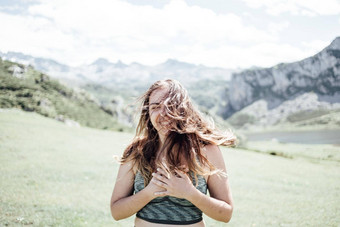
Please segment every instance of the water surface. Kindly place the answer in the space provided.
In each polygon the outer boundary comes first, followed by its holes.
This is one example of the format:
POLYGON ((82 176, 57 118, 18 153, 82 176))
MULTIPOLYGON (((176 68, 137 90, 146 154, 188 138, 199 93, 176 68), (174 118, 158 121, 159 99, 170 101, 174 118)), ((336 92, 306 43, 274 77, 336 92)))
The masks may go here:
POLYGON ((314 144, 340 144, 340 130, 339 129, 335 130, 326 130, 304 131, 293 131, 271 132, 265 132, 253 133, 245 134, 248 138, 248 140, 253 141, 259 141, 276 139, 280 142, 289 143, 314 144))

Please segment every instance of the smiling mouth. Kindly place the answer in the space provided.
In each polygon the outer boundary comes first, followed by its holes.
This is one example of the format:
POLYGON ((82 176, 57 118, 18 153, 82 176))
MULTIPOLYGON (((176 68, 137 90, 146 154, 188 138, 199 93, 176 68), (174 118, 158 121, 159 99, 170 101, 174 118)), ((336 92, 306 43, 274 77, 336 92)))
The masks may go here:
POLYGON ((173 126, 172 122, 173 123, 170 119, 165 119, 167 120, 160 118, 162 119, 159 119, 157 126, 157 130, 158 134, 165 136, 172 131, 173 131, 173 126))

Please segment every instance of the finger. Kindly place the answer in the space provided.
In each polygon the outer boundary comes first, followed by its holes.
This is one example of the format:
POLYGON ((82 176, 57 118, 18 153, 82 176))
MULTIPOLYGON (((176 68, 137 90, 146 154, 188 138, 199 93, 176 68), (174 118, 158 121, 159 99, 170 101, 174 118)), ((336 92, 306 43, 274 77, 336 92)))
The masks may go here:
POLYGON ((180 168, 178 169, 184 172, 189 172, 189 169, 186 167, 182 167, 184 168, 180 168))
POLYGON ((182 165, 177 168, 185 172, 189 172, 189 170, 187 166, 186 165, 182 165))
POLYGON ((165 183, 154 178, 152 180, 154 184, 156 184, 158 186, 165 188, 167 188, 167 184, 165 184, 165 183))
POLYGON ((158 167, 157 169, 157 173, 158 172, 164 175, 167 175, 167 172, 162 168, 158 167))
POLYGON ((162 175, 167 177, 169 180, 170 178, 171 177, 169 173, 168 173, 164 170, 161 168, 157 168, 157 172, 161 173, 162 175))
POLYGON ((152 176, 158 180, 167 184, 169 183, 169 179, 165 177, 159 173, 152 173, 152 176))
POLYGON ((183 171, 179 170, 175 170, 176 173, 182 178, 188 177, 187 176, 183 171))

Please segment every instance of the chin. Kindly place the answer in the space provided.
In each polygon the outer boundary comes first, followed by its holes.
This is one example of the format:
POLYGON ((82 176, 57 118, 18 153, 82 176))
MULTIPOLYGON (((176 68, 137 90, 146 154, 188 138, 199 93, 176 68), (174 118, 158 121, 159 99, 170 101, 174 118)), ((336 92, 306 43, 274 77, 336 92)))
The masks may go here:
POLYGON ((162 129, 158 130, 158 133, 163 136, 166 136, 167 135, 169 131, 165 129, 162 129))

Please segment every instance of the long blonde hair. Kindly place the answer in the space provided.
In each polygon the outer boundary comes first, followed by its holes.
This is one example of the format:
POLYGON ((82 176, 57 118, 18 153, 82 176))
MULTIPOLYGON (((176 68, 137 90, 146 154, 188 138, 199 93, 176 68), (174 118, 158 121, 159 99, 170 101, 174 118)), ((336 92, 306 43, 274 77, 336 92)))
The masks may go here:
POLYGON ((188 164, 187 168, 192 172, 197 180, 197 174, 204 175, 209 175, 220 172, 206 159, 202 153, 204 146, 209 144, 229 146, 235 146, 236 138, 231 131, 223 132, 216 129, 212 123, 204 119, 192 104, 187 92, 181 84, 175 80, 168 79, 155 82, 140 98, 142 102, 141 113, 134 140, 125 150, 121 159, 122 163, 133 160, 134 169, 140 172, 144 178, 146 186, 152 178, 151 174, 155 171, 157 167, 161 167, 169 173, 179 168, 182 158, 188 164), (152 93, 157 90, 167 88, 167 93, 162 100, 160 105, 164 105, 163 111, 158 120, 159 123, 168 122, 166 127, 169 129, 164 144, 160 148, 160 140, 157 131, 151 123, 149 109, 149 100, 152 93), (163 118, 167 118, 167 121, 162 121, 163 118))

